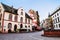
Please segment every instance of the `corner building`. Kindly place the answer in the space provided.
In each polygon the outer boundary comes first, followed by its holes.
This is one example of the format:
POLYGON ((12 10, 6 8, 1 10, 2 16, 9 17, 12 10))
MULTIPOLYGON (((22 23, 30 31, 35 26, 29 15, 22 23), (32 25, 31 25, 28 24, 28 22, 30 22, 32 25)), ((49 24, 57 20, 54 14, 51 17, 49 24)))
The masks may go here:
POLYGON ((13 9, 13 5, 12 7, 4 4, 2 3, 0 3, 0 32, 6 33, 11 32, 17 32, 18 29, 20 31, 18 32, 26 31, 27 32, 32 31, 32 18, 25 12, 23 8, 16 9, 14 7, 13 9))
POLYGON ((51 15, 53 22, 53 26, 55 30, 60 30, 60 7, 58 7, 51 15))

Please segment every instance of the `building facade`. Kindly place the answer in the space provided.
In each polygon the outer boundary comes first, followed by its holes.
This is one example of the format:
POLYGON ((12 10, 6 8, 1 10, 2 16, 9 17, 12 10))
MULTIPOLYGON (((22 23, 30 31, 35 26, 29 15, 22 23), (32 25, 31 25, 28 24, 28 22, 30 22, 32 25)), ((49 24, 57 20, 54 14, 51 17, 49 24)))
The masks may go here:
POLYGON ((12 7, 14 6, 11 7, 2 3, 0 3, 0 31, 3 32, 17 32, 18 29, 21 33, 21 31, 27 31, 25 32, 32 31, 32 18, 25 12, 23 8, 16 9, 12 7))
POLYGON ((53 22, 53 26, 55 30, 56 30, 60 29, 60 7, 56 9, 51 15, 53 22))
POLYGON ((31 9, 30 8, 29 13, 30 15, 33 20, 33 25, 35 29, 35 30, 39 30, 40 28, 40 22, 39 18, 38 11, 35 11, 31 9))
POLYGON ((41 22, 41 25, 43 29, 48 30, 50 29, 51 31, 53 28, 53 21, 51 16, 49 15, 48 14, 48 18, 47 18, 41 22))

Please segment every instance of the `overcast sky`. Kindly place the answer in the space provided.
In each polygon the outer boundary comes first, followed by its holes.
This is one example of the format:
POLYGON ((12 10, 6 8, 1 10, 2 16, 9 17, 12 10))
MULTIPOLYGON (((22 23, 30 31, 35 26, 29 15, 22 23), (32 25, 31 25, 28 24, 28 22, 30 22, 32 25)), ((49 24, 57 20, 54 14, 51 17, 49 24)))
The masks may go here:
POLYGON ((46 18, 47 18, 49 11, 51 13, 53 11, 59 6, 60 6, 60 0, 0 0, 0 2, 1 2, 10 6, 12 6, 12 4, 15 8, 19 9, 17 8, 22 7, 24 8, 27 13, 29 9, 31 9, 35 10, 39 12, 40 18, 41 21, 46 18))

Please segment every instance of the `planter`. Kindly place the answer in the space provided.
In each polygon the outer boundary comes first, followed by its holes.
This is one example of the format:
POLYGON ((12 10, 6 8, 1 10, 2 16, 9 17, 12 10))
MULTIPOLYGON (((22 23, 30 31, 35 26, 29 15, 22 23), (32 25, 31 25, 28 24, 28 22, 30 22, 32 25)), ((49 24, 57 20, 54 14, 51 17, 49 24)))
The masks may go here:
POLYGON ((60 36, 60 30, 44 30, 44 35, 47 36, 60 36))

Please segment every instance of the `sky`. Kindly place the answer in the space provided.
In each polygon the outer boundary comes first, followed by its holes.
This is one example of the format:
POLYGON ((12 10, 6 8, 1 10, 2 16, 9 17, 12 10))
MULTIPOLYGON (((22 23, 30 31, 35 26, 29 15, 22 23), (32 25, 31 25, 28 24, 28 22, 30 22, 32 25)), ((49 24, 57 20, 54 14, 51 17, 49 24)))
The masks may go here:
POLYGON ((23 7, 26 12, 28 12, 29 9, 32 9, 39 12, 40 20, 41 21, 48 17, 49 12, 51 14, 56 8, 60 6, 60 0, 0 0, 0 2, 1 2, 7 5, 12 6, 14 6, 12 7, 19 9, 17 8, 23 7))

